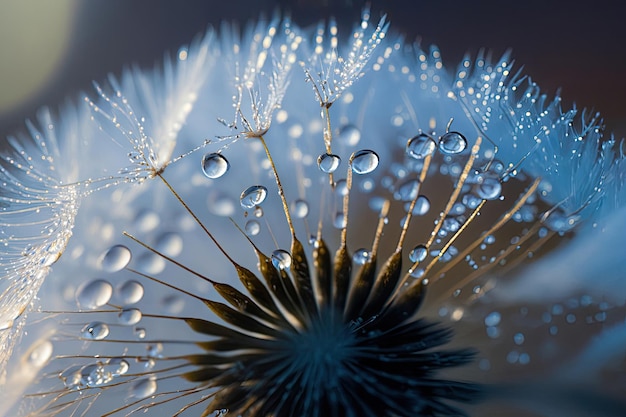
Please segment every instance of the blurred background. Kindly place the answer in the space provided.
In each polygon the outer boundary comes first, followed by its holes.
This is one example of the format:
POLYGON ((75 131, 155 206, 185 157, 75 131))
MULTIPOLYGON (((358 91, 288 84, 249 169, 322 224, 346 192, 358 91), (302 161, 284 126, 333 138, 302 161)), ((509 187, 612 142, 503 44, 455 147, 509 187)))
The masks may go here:
MULTIPOLYGON (((74 99, 81 90, 92 94, 91 80, 103 80, 109 72, 119 74, 123 66, 133 63, 143 67, 150 67, 161 60, 165 51, 174 51, 211 25, 218 27, 221 21, 246 22, 278 10, 287 10, 302 27, 331 15, 350 27, 359 17, 364 0, 190 0, 176 2, 164 0, 1 0, 0 5, 0 142, 13 131, 24 128, 24 119, 34 117, 38 108, 46 104, 54 108, 68 98, 74 99)), ((492 49, 496 57, 511 47, 517 68, 521 67, 551 96, 561 87, 565 106, 587 107, 601 112, 608 129, 618 137, 626 137, 626 37, 623 15, 616 7, 602 1, 563 1, 553 2, 529 0, 511 3, 489 0, 479 2, 459 1, 380 0, 372 2, 373 20, 377 20, 382 11, 387 13, 394 31, 404 34, 407 41, 417 41, 426 47, 435 42, 440 48, 446 65, 452 70, 467 51, 474 56, 480 48, 492 49)))

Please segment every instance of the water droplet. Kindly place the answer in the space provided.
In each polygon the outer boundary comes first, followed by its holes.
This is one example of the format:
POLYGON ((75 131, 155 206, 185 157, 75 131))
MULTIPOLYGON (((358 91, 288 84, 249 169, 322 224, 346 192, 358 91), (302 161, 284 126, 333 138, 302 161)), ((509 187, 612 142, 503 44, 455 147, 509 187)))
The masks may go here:
POLYGON ((525 339, 525 337, 523 333, 516 333, 514 336, 514 341, 516 345, 521 345, 524 343, 525 339))
POLYGON ((497 199, 501 195, 502 187, 501 183, 497 177, 489 176, 483 176, 481 182, 477 185, 476 190, 476 194, 481 198, 487 200, 492 200, 497 199))
POLYGON ((343 229, 347 227, 347 221, 346 217, 343 212, 340 212, 336 213, 333 219, 333 226, 338 229, 343 229))
POLYGON ((361 175, 370 173, 376 169, 379 163, 379 157, 374 151, 370 150, 360 150, 354 153, 353 153, 350 159, 351 163, 351 167, 354 173, 361 175))
POLYGON ((207 205, 210 212, 215 215, 219 216, 228 217, 233 215, 236 207, 234 199, 228 195, 220 191, 214 189, 209 193, 207 201, 207 205))
POLYGON ((349 191, 348 189, 347 182, 345 179, 341 179, 337 181, 336 180, 334 190, 337 195, 338 196, 342 197, 348 195, 349 191))
POLYGON ((135 218, 135 225, 139 231, 146 233, 151 231, 155 229, 159 226, 160 222, 160 218, 158 214, 154 211, 146 209, 139 212, 135 218))
POLYGON ((469 209, 474 209, 481 203, 481 199, 478 197, 472 194, 467 194, 463 195, 462 200, 463 204, 469 209))
POLYGON ((216 179, 222 177, 229 169, 230 165, 225 157, 218 153, 208 153, 203 156, 202 162, 202 170, 205 176, 212 179, 216 179))
POLYGON ((123 305, 127 305, 134 304, 141 300, 144 294, 144 288, 142 284, 134 280, 128 280, 116 288, 117 297, 123 305))
POLYGON ((271 259, 274 267, 281 270, 290 268, 292 260, 290 253, 282 249, 278 249, 272 252, 271 259))
POLYGON ((113 293, 113 287, 108 281, 101 279, 95 279, 81 286, 77 291, 76 300, 80 308, 87 309, 95 309, 108 303, 113 293))
POLYGON ((427 255, 427 247, 421 244, 414 247, 409 254, 409 260, 414 263, 417 262, 423 262, 427 255))
POLYGON ((367 249, 361 248, 354 252, 352 259, 354 263, 359 265, 363 265, 370 260, 371 255, 369 251, 367 249))
POLYGON ((126 246, 120 245, 114 245, 102 256, 101 261, 101 266, 104 271, 112 273, 119 271, 127 266, 130 261, 132 256, 130 250, 126 246))
POLYGON ((261 228, 260 224, 258 221, 254 220, 248 220, 245 225, 245 229, 246 233, 250 236, 255 236, 260 232, 261 228))
POLYGON ((145 328, 139 327, 138 327, 134 329, 134 332, 135 336, 139 339, 143 339, 145 338, 147 333, 145 328))
POLYGON ((461 226, 461 223, 457 218, 453 217, 447 217, 443 220, 442 229, 448 232, 454 232, 458 231, 461 226))
POLYGON ((299 218, 300 219, 304 218, 308 215, 309 209, 308 203, 305 200, 301 199, 297 199, 291 203, 290 208, 292 214, 295 218, 299 218))
POLYGON ((182 252, 183 246, 183 241, 182 237, 178 234, 174 232, 166 232, 157 237, 155 244, 155 249, 160 252, 168 256, 173 257, 178 256, 182 252))
POLYGON ((105 338, 109 335, 109 328, 107 324, 97 321, 95 321, 88 324, 82 328, 81 333, 82 337, 93 340, 101 340, 105 338))
POLYGON ((566 216, 562 211, 558 210, 553 210, 544 221, 544 224, 552 231, 560 233, 564 233, 572 229, 577 223, 580 218, 581 217, 576 215, 572 216, 566 216))
POLYGON ((408 140, 406 147, 406 153, 411 157, 415 159, 422 159, 429 155, 433 153, 436 147, 436 143, 434 139, 427 135, 422 133, 408 140))
POLYGON ((484 242, 489 245, 495 243, 496 239, 494 235, 490 234, 491 235, 487 235, 484 239, 484 242))
POLYGON ((140 255, 136 260, 137 269, 142 272, 148 274, 152 275, 156 275, 162 272, 166 268, 166 263, 164 259, 160 256, 154 253, 148 252, 140 255))
POLYGON ((138 323, 142 318, 142 314, 140 310, 136 308, 131 308, 129 309, 125 309, 121 311, 118 315, 118 320, 120 324, 125 325, 133 325, 138 323))
POLYGON ((142 399, 148 397, 152 395, 156 392, 157 388, 157 382, 155 377, 151 376, 151 377, 139 379, 132 385, 131 395, 136 398, 142 399))
POLYGON ((399 200, 406 201, 411 201, 417 197, 419 190, 420 186, 420 182, 416 179, 412 179, 405 182, 399 186, 397 190, 394 194, 394 197, 399 200))
POLYGON ((340 164, 341 160, 339 156, 332 154, 325 153, 318 156, 317 162, 320 170, 325 173, 332 173, 336 171, 340 164))
POLYGON ((452 154, 458 154, 462 152, 466 149, 467 145, 467 141, 464 136, 457 132, 449 132, 442 135, 439 139, 439 149, 442 153, 451 155, 452 154))
POLYGON ((32 367, 39 368, 43 366, 49 360, 52 355, 53 351, 53 345, 48 339, 39 341, 27 351, 24 355, 22 359, 25 363, 32 367))
MULTIPOLYGON (((430 208, 430 203, 429 199, 425 196, 423 195, 419 195, 415 203, 415 205, 413 209, 413 215, 423 215, 427 214, 430 208)), ((409 204, 409 207, 407 207, 407 210, 410 206, 410 202, 405 204, 409 204)))
POLYGON ((76 388, 80 384, 81 378, 81 372, 80 374, 81 366, 73 366, 69 368, 60 373, 59 377, 67 388, 76 388))
POLYGON ((495 326, 499 324, 501 320, 501 316, 499 312, 492 312, 486 316, 484 320, 485 325, 490 327, 495 326))
POLYGON ((343 126, 339 130, 337 140, 341 143, 349 146, 353 146, 357 145, 361 137, 361 133, 357 127, 353 125, 348 124, 343 126))
POLYGON ((129 369, 129 364, 125 359, 119 358, 113 358, 108 361, 108 365, 112 372, 114 376, 116 376, 123 375, 127 373, 129 369))
POLYGON ((250 209, 254 207, 263 203, 267 195, 267 190, 265 186, 259 185, 249 187, 243 191, 240 197, 240 203, 242 207, 246 209, 250 209))

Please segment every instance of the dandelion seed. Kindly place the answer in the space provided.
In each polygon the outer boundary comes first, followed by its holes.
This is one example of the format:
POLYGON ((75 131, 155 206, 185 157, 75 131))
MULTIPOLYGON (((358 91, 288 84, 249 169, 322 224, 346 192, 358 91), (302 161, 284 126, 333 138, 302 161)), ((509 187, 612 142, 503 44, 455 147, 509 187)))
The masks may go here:
MULTIPOLYGON (((605 139, 596 119, 561 111, 558 98, 549 103, 533 83, 513 73, 508 54, 495 63, 483 55, 462 62, 454 79, 446 74, 436 47, 427 52, 389 40, 385 19, 371 29, 368 9, 345 49, 340 44, 337 24, 321 25, 311 35, 285 19, 259 24, 240 38, 233 29, 224 28, 217 43, 210 35, 178 53, 178 61, 155 73, 129 72, 89 104, 99 124, 81 111, 63 130, 64 142, 31 128, 32 139, 18 137, 0 165, 3 276, 2 317, 14 320, 30 302, 43 281, 41 306, 9 334, 0 329, 3 344, 28 328, 7 371, 6 397, 27 392, 8 413, 44 416, 74 415, 335 416, 409 416, 498 415, 520 411, 542 416, 555 408, 595 415, 622 415, 626 408, 617 395, 623 384, 613 362, 622 355, 624 299, 610 292, 622 284, 606 285, 594 292, 593 280, 556 277, 561 263, 580 250, 579 236, 605 243, 624 242, 605 230, 623 212, 622 155, 617 141, 605 139), (100 152, 110 157, 107 176, 89 163, 100 152), (65 159, 77 161, 78 171, 63 172, 65 159), (232 122, 219 119, 232 105, 236 111, 232 122), (79 130, 90 138, 74 150, 79 130), (175 148, 187 153, 172 159, 175 148), (303 61, 304 72, 292 66, 303 61), (205 156, 194 152, 208 146, 205 156)), ((584 273, 604 262, 615 269, 615 255, 593 255, 584 273)), ((41 126, 55 124, 45 115, 41 126)))

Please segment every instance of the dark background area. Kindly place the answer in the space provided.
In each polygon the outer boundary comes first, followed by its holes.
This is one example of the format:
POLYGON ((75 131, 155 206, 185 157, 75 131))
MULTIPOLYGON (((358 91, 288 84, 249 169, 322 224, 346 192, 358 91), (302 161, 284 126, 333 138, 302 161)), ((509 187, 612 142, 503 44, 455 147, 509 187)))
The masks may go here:
MULTIPOLYGON (((434 43, 440 47, 445 64, 452 70, 467 51, 473 55, 481 48, 492 49, 496 57, 510 47, 518 69, 523 63, 524 73, 530 75, 551 97, 560 87, 565 106, 571 106, 574 100, 579 108, 586 107, 601 111, 608 131, 613 131, 617 137, 626 137, 626 38, 624 12, 606 2, 571 1, 567 2, 530 1, 509 3, 502 1, 424 1, 392 0, 372 2, 373 20, 377 20, 382 11, 386 12, 395 32, 403 33, 408 41, 418 40, 424 47, 434 43)), ((91 92, 91 80, 101 80, 110 72, 118 74, 123 66, 132 63, 148 67, 161 60, 165 51, 176 51, 180 45, 188 43, 209 25, 218 26, 223 21, 247 22, 281 9, 289 11, 294 21, 305 27, 333 14, 348 30, 359 17, 364 2, 357 0, 231 0, 227 1, 203 0, 172 1, 158 0, 91 0, 77 3, 73 29, 61 66, 48 84, 28 100, 0 113, 0 138, 22 127, 24 119, 35 115, 36 110, 43 105, 55 106, 83 91, 91 92)), ((0 76, 0 92, 14 81, 0 76)), ((48 29, 42 24, 35 35, 45 37, 48 29)), ((38 13, 37 2, 32 0, 32 14, 38 13)))

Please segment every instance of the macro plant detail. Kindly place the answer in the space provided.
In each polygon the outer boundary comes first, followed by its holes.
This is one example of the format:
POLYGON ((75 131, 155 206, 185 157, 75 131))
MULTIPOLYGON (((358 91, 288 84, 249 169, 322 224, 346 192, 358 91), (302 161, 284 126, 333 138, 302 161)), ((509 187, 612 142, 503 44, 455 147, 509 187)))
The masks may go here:
POLYGON ((343 416, 414 416, 501 415, 503 405, 506 415, 621 415, 625 408, 619 397, 623 330, 624 299, 610 279, 620 276, 619 260, 597 255, 592 261, 614 271, 601 277, 574 276, 550 276, 559 269, 548 262, 568 262, 578 240, 616 245, 608 222, 623 217, 623 157, 620 143, 604 135, 598 117, 561 110, 559 97, 550 102, 529 79, 515 72, 508 54, 496 61, 485 55, 463 60, 453 75, 447 72, 436 47, 427 52, 394 38, 384 17, 374 26, 366 9, 359 24, 345 40, 334 20, 305 31, 286 18, 257 23, 240 33, 233 27, 211 30, 152 72, 134 69, 95 87, 95 93, 55 115, 43 110, 37 123, 27 123, 29 134, 10 138, 11 150, 0 160, 2 244, 1 326, 3 385, 10 415, 124 415, 343 416))

